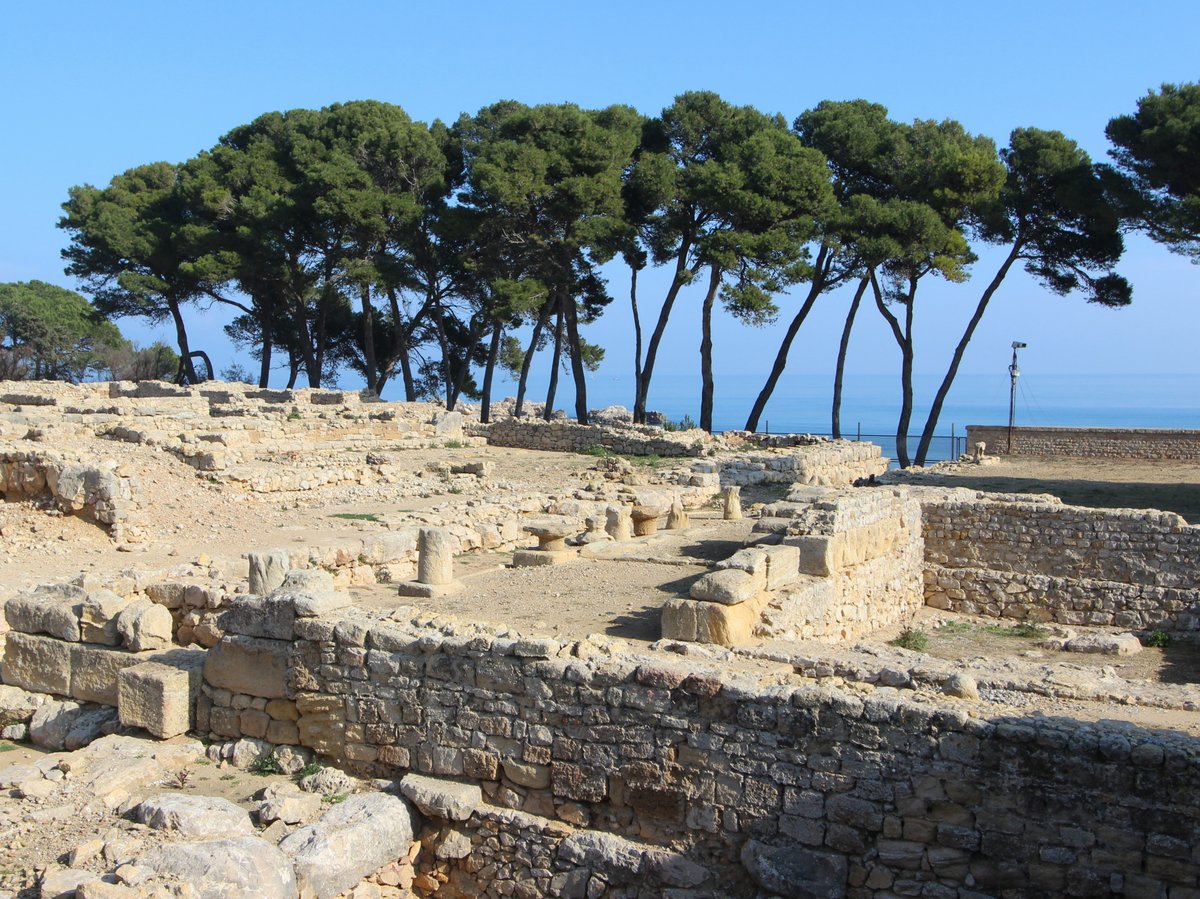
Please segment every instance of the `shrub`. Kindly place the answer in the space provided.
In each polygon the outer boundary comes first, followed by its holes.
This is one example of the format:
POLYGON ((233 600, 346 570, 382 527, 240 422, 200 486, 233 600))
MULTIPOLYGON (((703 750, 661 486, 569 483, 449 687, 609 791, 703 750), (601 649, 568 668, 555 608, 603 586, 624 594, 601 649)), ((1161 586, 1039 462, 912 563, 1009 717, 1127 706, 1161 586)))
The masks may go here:
POLYGON ((919 652, 923 652, 927 649, 929 641, 928 635, 923 631, 917 629, 905 628, 898 637, 888 642, 893 646, 919 652))

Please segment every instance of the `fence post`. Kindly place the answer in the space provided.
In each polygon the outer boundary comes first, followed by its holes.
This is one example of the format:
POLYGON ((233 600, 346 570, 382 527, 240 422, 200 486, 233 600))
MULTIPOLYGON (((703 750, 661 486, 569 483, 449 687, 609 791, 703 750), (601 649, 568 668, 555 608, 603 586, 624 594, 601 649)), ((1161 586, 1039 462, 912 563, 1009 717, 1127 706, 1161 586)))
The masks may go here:
POLYGON ((856 441, 861 442, 862 437, 861 430, 861 422, 858 422, 856 432, 856 441))

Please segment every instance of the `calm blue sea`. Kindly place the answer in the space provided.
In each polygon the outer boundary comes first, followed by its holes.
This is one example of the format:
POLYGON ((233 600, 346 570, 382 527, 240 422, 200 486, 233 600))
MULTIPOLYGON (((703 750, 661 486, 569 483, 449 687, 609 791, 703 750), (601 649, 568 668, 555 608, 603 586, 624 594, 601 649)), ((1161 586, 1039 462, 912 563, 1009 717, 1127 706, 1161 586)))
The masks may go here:
MULTIPOLYGON (((1200 428, 1200 375, 1021 375, 1015 403, 1017 425, 1177 428, 1200 428)), ((951 433, 961 438, 968 424, 1007 424, 1010 386, 1006 372, 995 375, 961 375, 956 381, 941 414, 929 461, 951 458, 951 433)), ((899 379, 894 375, 846 375, 841 418, 843 436, 852 438, 858 434, 884 446, 885 455, 895 457, 894 441, 900 401, 899 379)), ((824 375, 784 374, 759 428, 773 432, 829 433, 831 426, 832 377, 824 375)), ((762 376, 717 375, 713 423, 716 430, 741 428, 762 384, 762 376)), ((699 385, 696 377, 663 375, 653 380, 649 406, 674 419, 699 416, 699 385)), ((631 379, 589 379, 589 405, 593 408, 614 404, 632 406, 631 379)), ((909 446, 912 453, 941 376, 914 376, 916 398, 909 446)), ((569 379, 564 380, 556 405, 571 409, 574 393, 569 379)), ((543 387, 531 385, 530 396, 537 398, 543 387)))

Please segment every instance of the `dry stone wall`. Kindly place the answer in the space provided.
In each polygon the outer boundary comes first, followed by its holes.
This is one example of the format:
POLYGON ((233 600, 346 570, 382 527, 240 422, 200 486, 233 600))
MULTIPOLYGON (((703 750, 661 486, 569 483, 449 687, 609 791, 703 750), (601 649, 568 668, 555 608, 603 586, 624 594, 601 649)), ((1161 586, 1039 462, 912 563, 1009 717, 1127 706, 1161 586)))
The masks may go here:
POLYGON ((114 529, 118 534, 129 521, 137 505, 135 480, 122 471, 115 461, 97 463, 69 459, 50 452, 0 448, 0 497, 7 502, 49 495, 61 512, 76 515, 114 529))
POLYGON ((548 422, 537 419, 518 419, 512 418, 472 427, 471 433, 484 435, 490 445, 526 449, 566 452, 578 452, 599 446, 618 454, 642 456, 655 455, 666 457, 699 456, 705 453, 708 435, 701 431, 667 432, 659 428, 632 425, 622 426, 584 425, 571 421, 557 420, 548 422))
POLYGON ((970 425, 967 429, 967 445, 969 450, 979 442, 985 442, 988 455, 1037 455, 1097 458, 1163 460, 1200 460, 1200 430, 1088 428, 1014 428, 1011 451, 1007 427, 970 425))
POLYGON ((1018 501, 978 497, 965 499, 933 493, 923 493, 923 528, 925 543, 925 595, 927 604, 943 609, 1017 619, 1050 620, 1069 625, 1102 625, 1141 629, 1200 630, 1200 587, 1197 583, 1196 560, 1200 551, 1200 529, 1189 525, 1177 514, 1147 510, 1107 510, 1069 506, 1053 501, 1018 501))
MULTIPOLYGON (((758 887, 784 895, 847 895, 851 897, 1013 895, 1192 895, 1200 885, 1194 846, 1200 843, 1200 757, 1193 739, 1125 727, 1046 718, 981 720, 956 707, 912 703, 887 687, 867 695, 796 685, 764 686, 752 678, 657 656, 606 656, 590 644, 505 638, 477 630, 465 634, 354 618, 295 618, 292 640, 230 635, 223 642, 227 671, 243 670, 241 683, 207 684, 197 717, 202 732, 232 738, 244 717, 261 724, 254 705, 287 702, 299 743, 347 765, 382 774, 412 771, 478 784, 487 803, 645 843, 682 849, 704 872, 703 887, 723 895, 752 895, 758 887)), ((548 856, 543 828, 534 828, 538 840, 522 845, 525 823, 497 830, 494 817, 489 852, 463 856, 462 869, 490 896, 478 875, 507 836, 514 860, 548 856)))

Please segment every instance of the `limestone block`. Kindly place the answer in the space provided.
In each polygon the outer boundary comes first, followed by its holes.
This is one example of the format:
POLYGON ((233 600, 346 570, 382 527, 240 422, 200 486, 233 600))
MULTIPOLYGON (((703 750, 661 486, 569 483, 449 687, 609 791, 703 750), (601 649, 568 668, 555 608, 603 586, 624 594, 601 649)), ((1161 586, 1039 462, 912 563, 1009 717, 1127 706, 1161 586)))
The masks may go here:
POLYGON ((281 586, 291 565, 288 553, 281 548, 264 552, 252 552, 248 553, 249 575, 249 592, 256 595, 265 596, 281 586))
POLYGON ((529 549, 515 551, 513 558, 513 567, 544 566, 562 564, 578 558, 578 550, 574 548, 567 548, 564 543, 564 548, 556 551, 539 549, 535 550, 529 549))
POLYGON ((740 486, 730 486, 723 491, 722 496, 723 519, 728 520, 740 520, 743 516, 740 498, 740 486))
POLYGON ((319 899, 333 899, 385 865, 405 855, 411 846, 414 832, 412 811, 402 798, 383 793, 366 793, 352 796, 332 807, 315 823, 301 828, 284 838, 279 847, 292 860, 302 891, 319 899))
POLYGON ((765 553, 767 560, 767 590, 777 590, 796 580, 799 573, 799 559, 800 555, 798 547, 783 544, 775 546, 763 547, 761 551, 765 553))
POLYGON ((684 509, 682 503, 679 499, 675 499, 672 503, 666 517, 665 526, 665 530, 682 530, 687 528, 690 524, 689 516, 684 509))
POLYGON ((79 701, 93 702, 116 707, 118 696, 118 675, 123 669, 146 661, 153 653, 138 654, 99 645, 81 643, 71 646, 70 696, 79 701))
POLYGON ((1143 647, 1137 637, 1131 633, 1111 634, 1093 633, 1076 637, 1066 642, 1064 649, 1071 652, 1094 653, 1109 655, 1125 656, 1141 652, 1143 647))
POLYGON ((5 683, 20 687, 35 693, 49 693, 64 696, 70 696, 71 672, 71 644, 49 637, 13 632, 8 634, 2 669, 5 683))
POLYGON ((31 634, 48 634, 61 640, 75 642, 79 641, 81 634, 80 624, 81 602, 85 594, 78 588, 72 588, 78 591, 78 597, 38 592, 14 596, 5 603, 5 617, 10 628, 15 631, 31 634))
POLYGON ((298 892, 295 873, 290 859, 275 846, 255 836, 242 836, 226 839, 170 843, 152 849, 135 860, 135 866, 152 872, 172 884, 202 884, 205 895, 222 896, 254 896, 258 899, 294 899, 298 892))
POLYGON ((442 528, 421 528, 419 532, 418 551, 418 572, 417 579, 420 583, 437 586, 447 585, 453 582, 453 542, 449 532, 442 528))
POLYGON ((634 532, 634 536, 650 536, 658 531, 659 519, 663 511, 660 507, 654 506, 639 505, 634 507, 631 511, 634 532))
POLYGON ((401 793, 415 805, 424 815, 459 821, 467 820, 482 803, 482 793, 479 785, 462 783, 409 773, 400 782, 401 793))
POLYGON ((789 535, 784 538, 783 545, 795 546, 798 551, 798 569, 800 573, 822 577, 830 576, 836 569, 833 553, 831 536, 807 535, 789 535))
POLYGON ((625 506, 609 506, 606 511, 606 519, 605 530, 611 536, 613 540, 618 542, 630 540, 633 536, 633 525, 629 508, 625 506))
POLYGON ((205 681, 211 686, 249 695, 268 698, 288 698, 288 662, 292 646, 290 642, 251 637, 227 635, 206 654, 203 672, 205 681))
POLYGON ((290 595, 277 593, 270 596, 255 594, 234 596, 230 602, 229 607, 218 615, 219 627, 226 633, 280 640, 293 640, 296 613, 295 604, 290 595))
POLYGON ((733 646, 751 642, 768 600, 763 596, 732 606, 716 603, 685 599, 671 599, 664 605, 662 615, 662 635, 664 639, 670 639, 733 646))
POLYGON ((751 878, 768 893, 789 897, 834 897, 844 895, 848 872, 848 859, 843 855, 812 850, 796 845, 773 847, 752 839, 744 844, 741 854, 741 860, 751 878))
POLYGON ((171 644, 173 623, 170 610, 147 599, 133 601, 117 615, 116 628, 122 643, 126 648, 134 652, 165 648, 171 644))
POLYGON ((716 569, 736 569, 747 572, 765 574, 768 566, 768 557, 763 547, 757 546, 741 549, 725 559, 716 563, 716 569))
POLYGON ((186 837, 210 837, 234 835, 253 835, 254 829, 248 813, 230 801, 215 797, 171 793, 150 797, 139 804, 136 811, 138 821, 153 829, 175 832, 186 837))
POLYGON ((120 637, 117 631, 117 618, 120 612, 131 603, 132 599, 120 596, 109 590, 101 589, 89 592, 81 607, 80 621, 81 637, 82 642, 114 646, 119 645, 120 637))
POLYGON ((694 582, 689 593, 693 599, 710 601, 730 605, 742 603, 754 598, 766 587, 766 574, 764 566, 760 569, 750 572, 735 568, 722 569, 708 573, 694 582))
POLYGON ((118 693, 117 706, 122 725, 143 728, 157 737, 168 738, 188 732, 192 726, 192 713, 200 685, 203 653, 189 653, 186 657, 180 652, 171 664, 155 661, 145 662, 123 669, 117 676, 118 693))

